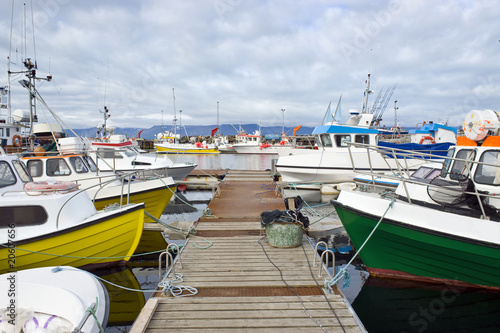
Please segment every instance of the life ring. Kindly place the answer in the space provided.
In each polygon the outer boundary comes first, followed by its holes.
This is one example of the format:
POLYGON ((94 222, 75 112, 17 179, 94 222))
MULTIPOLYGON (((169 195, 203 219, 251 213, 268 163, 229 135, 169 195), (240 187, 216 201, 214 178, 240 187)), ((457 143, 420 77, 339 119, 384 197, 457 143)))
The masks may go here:
POLYGON ((433 137, 431 136, 423 136, 420 141, 419 144, 423 144, 424 141, 429 141, 432 143, 430 144, 435 144, 435 141, 433 137))
POLYGON ((19 147, 22 145, 22 140, 20 136, 16 134, 16 135, 13 136, 12 141, 14 145, 14 146, 19 147))
POLYGON ((24 186, 25 191, 33 191, 40 192, 48 194, 55 192, 66 193, 74 191, 78 189, 78 185, 76 183, 67 181, 58 181, 54 183, 49 183, 45 181, 41 181, 39 182, 33 182, 25 183, 24 186))

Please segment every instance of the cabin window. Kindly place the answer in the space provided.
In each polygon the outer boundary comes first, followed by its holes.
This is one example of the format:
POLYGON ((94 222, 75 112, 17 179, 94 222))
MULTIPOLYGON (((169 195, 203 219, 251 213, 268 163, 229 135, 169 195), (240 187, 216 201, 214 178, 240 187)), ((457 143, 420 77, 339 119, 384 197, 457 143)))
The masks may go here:
POLYGON ((20 161, 18 160, 14 160, 12 163, 14 167, 17 172, 19 177, 24 183, 30 182, 34 181, 33 180, 28 170, 24 164, 20 161))
POLYGON ((69 159, 72 166, 76 173, 87 173, 88 171, 88 170, 84 162, 81 157, 77 156, 75 157, 70 157, 69 159))
POLYGON ((473 161, 475 157, 475 150, 467 149, 463 149, 458 151, 455 157, 458 160, 454 160, 452 168, 450 172, 450 178, 454 180, 465 180, 470 174, 471 165, 472 165, 470 161, 473 161))
POLYGON ((355 135, 355 141, 356 143, 369 144, 369 135, 363 134, 365 135, 355 135))
POLYGON ((478 166, 474 176, 474 181, 481 184, 496 185, 500 185, 500 173, 499 162, 500 155, 498 150, 490 150, 484 152, 481 156, 479 162, 486 164, 478 164, 478 166))
POLYGON ((4 135, 4 133, 2 132, 4 132, 2 127, 1 129, 0 127, 0 137, 3 137, 4 135))
POLYGON ((426 167, 422 166, 414 172, 411 176, 411 178, 424 179, 433 179, 439 176, 439 175, 441 171, 442 170, 430 167, 426 167))
POLYGON ((0 224, 0 228, 7 228, 9 224, 14 224, 17 226, 15 227, 40 225, 46 223, 48 219, 48 214, 42 206, 8 206, 4 207, 0 207, 0 215, 2 218, 0 224))
POLYGON ((32 177, 42 177, 43 175, 43 162, 39 160, 28 160, 28 161, 26 164, 28 167, 29 172, 32 177))
POLYGON ((71 174, 71 171, 69 167, 64 159, 58 159, 60 158, 56 159, 49 159, 47 160, 46 173, 47 176, 66 176, 71 174))
POLYGON ((97 172, 98 169, 95 163, 91 157, 89 156, 83 156, 84 160, 86 161, 88 166, 92 172, 97 172))
POLYGON ((451 159, 453 156, 455 152, 455 148, 450 148, 447 153, 446 159, 444 160, 440 175, 441 177, 445 177, 447 174, 451 165, 452 160, 451 159))
POLYGON ((331 138, 329 134, 321 134, 320 136, 320 140, 323 147, 330 147, 334 146, 332 144, 331 138))
POLYGON ((3 187, 13 185, 16 183, 16 178, 14 173, 8 162, 4 161, 0 161, 0 188, 3 187))
POLYGON ((350 135, 335 135, 335 140, 337 147, 347 147, 349 142, 351 142, 351 138, 350 135))

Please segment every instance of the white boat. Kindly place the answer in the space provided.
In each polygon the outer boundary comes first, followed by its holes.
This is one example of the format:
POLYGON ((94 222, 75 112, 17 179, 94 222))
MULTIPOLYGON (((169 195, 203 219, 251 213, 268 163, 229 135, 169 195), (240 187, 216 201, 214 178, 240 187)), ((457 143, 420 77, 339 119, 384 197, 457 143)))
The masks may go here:
MULTIPOLYGON (((407 154, 401 157, 397 155, 390 157, 372 149, 366 155, 366 148, 353 144, 376 145, 384 146, 389 151, 395 148, 427 153, 443 157, 450 146, 456 143, 456 129, 449 127, 440 129, 452 133, 442 138, 451 141, 431 144, 425 144, 413 143, 411 147, 396 143, 380 142, 380 131, 375 127, 379 122, 381 114, 375 109, 369 112, 366 99, 363 108, 364 112, 351 111, 350 117, 346 124, 340 124, 336 122, 329 122, 324 125, 316 127, 313 133, 316 137, 316 141, 318 145, 318 150, 310 149, 296 149, 289 155, 279 157, 276 166, 277 171, 281 176, 284 182, 292 183, 296 186, 306 186, 310 188, 319 188, 318 184, 352 182, 357 173, 352 166, 356 166, 357 171, 364 171, 368 170, 379 173, 389 173, 398 165, 403 165, 406 170, 414 171, 422 164, 422 160, 412 158, 407 154)), ((366 98, 370 93, 368 79, 365 94, 366 98)))
POLYGON ((256 130, 253 134, 239 133, 241 134, 236 135, 236 142, 232 145, 235 150, 238 154, 252 154, 259 153, 259 149, 261 146, 261 139, 262 139, 260 130, 256 130))
POLYGON ((165 155, 161 156, 156 154, 144 154, 140 152, 130 140, 126 140, 124 136, 120 135, 112 135, 108 141, 83 141, 82 139, 74 137, 59 139, 60 151, 67 154, 87 154, 94 160, 99 170, 105 173, 113 172, 130 172, 148 170, 148 175, 159 177, 171 177, 176 181, 185 179, 190 172, 196 168, 197 164, 187 163, 180 163, 174 162, 165 155))
POLYGON ((16 156, 0 154, 0 209, 3 217, 0 221, 0 264, 1 274, 13 267, 18 270, 45 266, 66 265, 77 267, 103 267, 123 264, 131 258, 141 238, 144 220, 144 204, 117 205, 97 211, 86 191, 78 190, 77 184, 69 182, 34 182, 24 164, 16 156), (15 251, 15 262, 10 262, 12 251, 15 251))
MULTIPOLYGON (((21 158, 28 168, 31 175, 35 181, 45 181, 50 180, 70 182, 76 183, 81 190, 86 190, 98 211, 110 205, 118 203, 144 203, 146 212, 156 218, 160 218, 176 190, 176 184, 172 177, 152 177, 144 175, 142 171, 133 172, 120 176, 107 172, 100 172, 91 157, 85 155, 71 154, 62 154, 52 155, 38 152, 33 156, 25 156, 21 158)), ((153 222, 148 216, 144 222, 153 222)))
POLYGON ((0 332, 76 332, 97 333, 106 328, 109 312, 109 300, 107 290, 99 280, 86 271, 66 266, 51 266, 6 273, 0 276, 0 289, 4 291, 0 295, 0 303, 5 306, 0 312, 0 332))
POLYGON ((500 181, 500 113, 488 111, 471 111, 464 122, 463 127, 467 137, 458 137, 456 147, 451 147, 438 176, 421 179, 402 177, 393 196, 383 195, 374 192, 342 191, 337 199, 332 202, 354 246, 361 250, 360 256, 370 273, 380 276, 428 281, 441 281, 447 284, 500 289, 500 202, 498 198, 500 181))

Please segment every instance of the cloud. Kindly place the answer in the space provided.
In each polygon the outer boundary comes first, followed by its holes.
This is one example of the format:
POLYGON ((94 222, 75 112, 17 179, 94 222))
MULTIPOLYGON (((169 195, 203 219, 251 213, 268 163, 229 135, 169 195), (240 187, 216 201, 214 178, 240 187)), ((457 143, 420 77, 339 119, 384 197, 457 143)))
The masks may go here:
MULTIPOLYGON (((53 82, 37 82, 40 92, 51 108, 73 128, 94 127, 102 121, 100 111, 106 104, 117 127, 148 127, 172 123, 174 112, 182 111, 183 124, 210 125, 216 123, 218 101, 220 123, 260 123, 264 126, 281 125, 284 113, 286 126, 319 124, 330 101, 336 102, 342 93, 342 113, 354 108, 361 109, 366 76, 371 71, 371 87, 375 92, 368 104, 373 104, 378 93, 398 84, 387 106, 383 123, 392 125, 394 100, 398 100, 400 125, 412 126, 425 120, 448 121, 453 125, 460 124, 468 111, 475 109, 495 109, 498 104, 500 49, 498 32, 500 8, 495 1, 425 1, 411 2, 396 0, 375 2, 366 0, 344 1, 311 0, 306 2, 225 0, 197 1, 126 0, 77 2, 65 0, 45 0, 32 4, 38 76, 53 75, 53 82)), ((26 45, 23 36, 23 5, 16 2, 14 10, 11 69, 18 69, 24 57, 35 58, 31 22, 26 25, 26 45)), ((27 92, 14 81, 12 89, 13 109, 27 108, 27 92)), ((0 29, 10 32, 10 10, 0 13, 0 29)), ((0 38, 0 54, 9 55, 9 35, 3 34, 0 38)), ((7 83, 7 61, 0 65, 0 86, 7 83)))

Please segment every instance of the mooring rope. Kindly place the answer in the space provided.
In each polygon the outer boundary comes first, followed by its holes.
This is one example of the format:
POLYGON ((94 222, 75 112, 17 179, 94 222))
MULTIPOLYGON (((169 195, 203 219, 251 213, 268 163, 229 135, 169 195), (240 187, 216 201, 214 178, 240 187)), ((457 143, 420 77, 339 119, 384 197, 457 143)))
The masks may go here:
POLYGON ((259 238, 258 243, 261 247, 268 260, 278 271, 280 275, 281 279, 287 287, 299 300, 304 311, 314 323, 316 323, 324 332, 328 332, 323 326, 323 325, 316 320, 307 310, 302 299, 292 287, 288 284, 284 278, 283 273, 279 267, 272 261, 264 247, 263 242, 265 238, 264 237, 260 239, 259 238))
POLYGON ((329 281, 325 280, 324 285, 329 292, 333 292, 331 286, 335 285, 338 281, 346 275, 346 273, 348 277, 347 267, 352 263, 362 250, 379 226, 390 208, 392 208, 394 203, 396 199, 393 198, 386 209, 384 213, 380 218, 378 222, 360 247, 348 263, 329 281))

